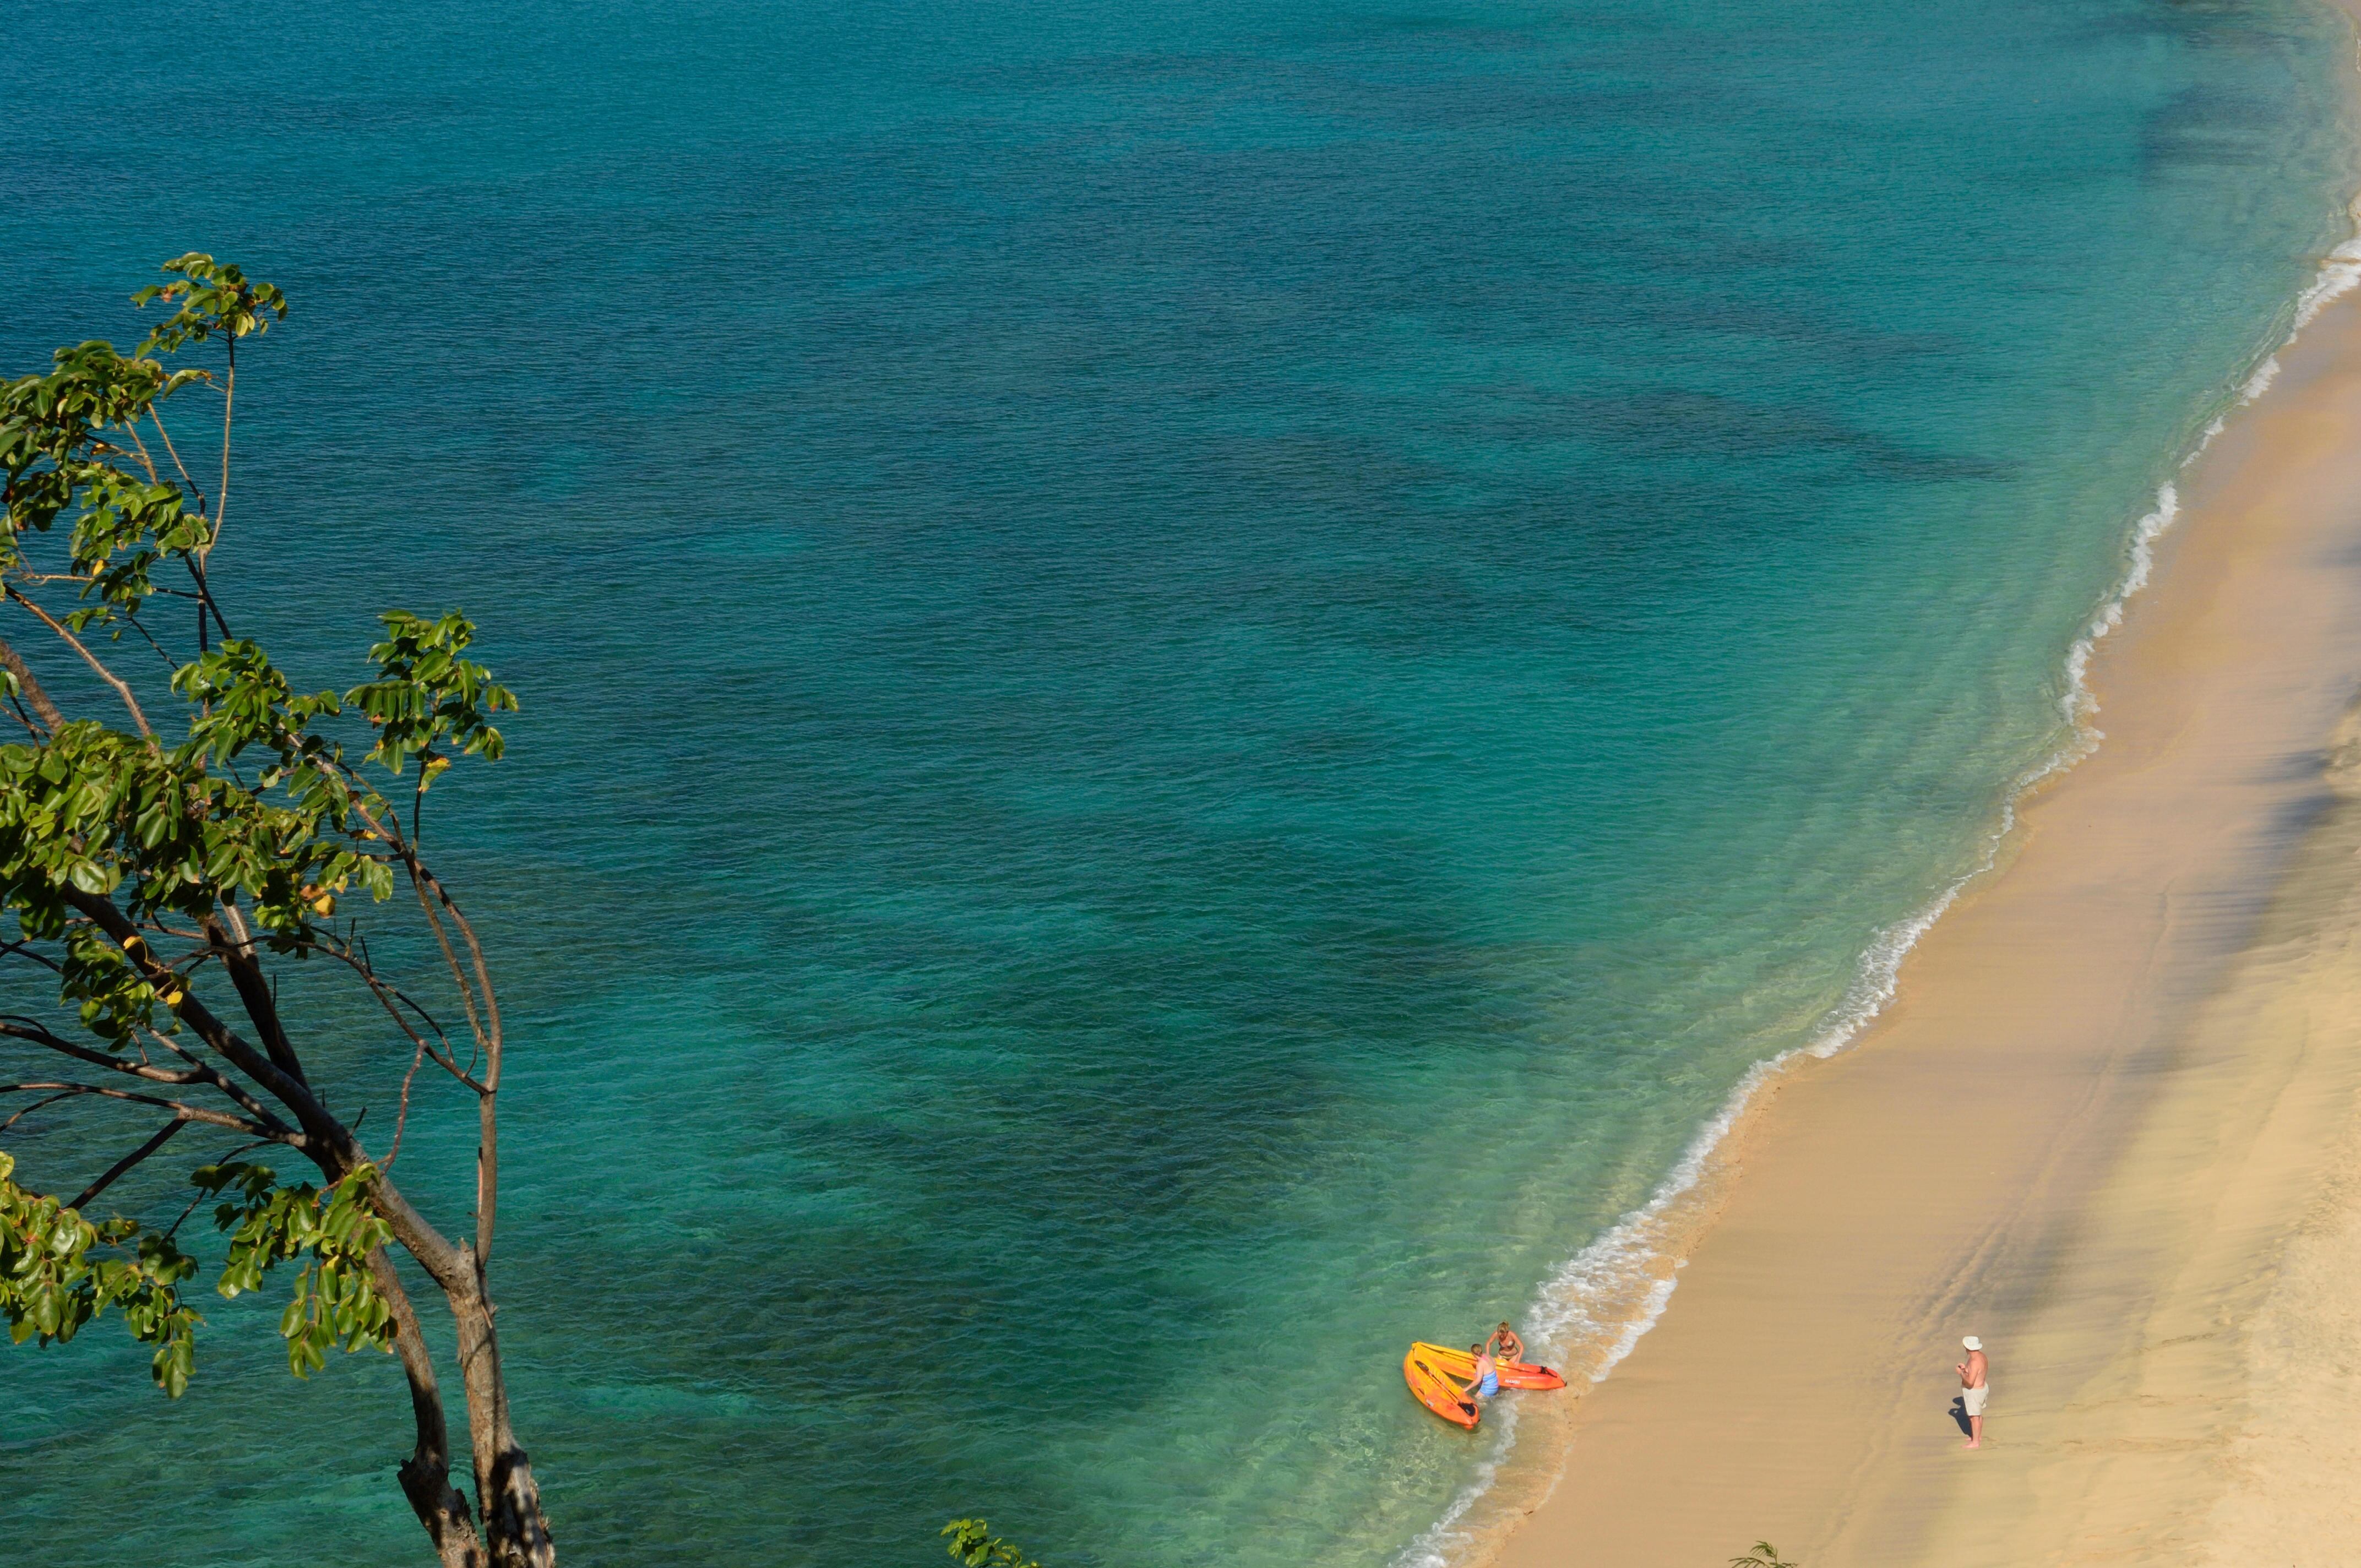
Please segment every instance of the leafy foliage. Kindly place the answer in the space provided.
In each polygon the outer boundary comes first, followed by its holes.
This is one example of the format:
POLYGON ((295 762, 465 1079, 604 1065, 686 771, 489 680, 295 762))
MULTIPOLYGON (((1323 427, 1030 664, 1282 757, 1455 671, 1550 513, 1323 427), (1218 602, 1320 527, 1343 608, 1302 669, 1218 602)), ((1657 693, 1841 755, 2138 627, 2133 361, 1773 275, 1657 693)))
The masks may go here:
POLYGON ((303 1378, 324 1365, 326 1350, 340 1342, 348 1354, 368 1346, 391 1350, 392 1315, 368 1272, 368 1254, 391 1238, 390 1229, 368 1206, 364 1192, 376 1169, 364 1164, 322 1194, 309 1183, 279 1187, 269 1167, 235 1162, 199 1168, 190 1179, 203 1192, 240 1194, 215 1207, 215 1226, 230 1235, 230 1252, 216 1288, 226 1299, 259 1288, 264 1275, 281 1261, 307 1257, 280 1322, 293 1375, 303 1378))
MULTIPOLYGON (((437 745, 496 762, 504 752, 503 740, 485 716, 517 707, 513 694, 492 682, 485 667, 457 656, 473 641, 474 626, 456 613, 433 621, 397 609, 381 617, 390 635, 368 652, 380 669, 380 679, 354 688, 345 698, 378 728, 378 740, 367 756, 399 774, 411 756, 431 753, 437 745)), ((449 762, 447 757, 433 757, 418 784, 423 791, 449 762)))
POLYGON ((950 1538, 948 1553, 967 1568, 1042 1568, 1038 1563, 1026 1557, 1019 1547, 1008 1540, 990 1535, 988 1522, 981 1518, 950 1520, 939 1534, 950 1538))
MULTIPOLYGON (((203 1320, 180 1300, 177 1286, 197 1271, 197 1262, 178 1249, 170 1234, 145 1231, 133 1220, 117 1218, 93 1223, 53 1198, 31 1194, 13 1182, 14 1158, 0 1151, 0 1305, 14 1342, 63 1343, 111 1306, 117 1306, 133 1338, 158 1346, 151 1370, 158 1386, 174 1398, 184 1391, 193 1368, 195 1327, 203 1320)), ((199 1168, 190 1178, 202 1193, 235 1193, 214 1210, 215 1225, 230 1236, 229 1253, 216 1288, 226 1299, 258 1288, 264 1275, 283 1261, 306 1258, 280 1325, 291 1369, 299 1378, 324 1365, 329 1347, 391 1349, 392 1318, 368 1271, 367 1254, 390 1237, 385 1223, 368 1210, 363 1191, 375 1168, 364 1166, 324 1194, 308 1183, 281 1187, 267 1166, 234 1163, 199 1168)))
MULTIPOLYGON (((0 384, 0 471, 7 474, 10 539, 0 563, 17 565, 16 538, 28 530, 46 532, 69 505, 81 501, 74 529, 76 554, 90 551, 102 561, 115 549, 136 549, 142 539, 174 540, 193 550, 210 535, 202 526, 194 536, 177 532, 186 525, 181 494, 176 488, 152 478, 146 482, 102 459, 104 431, 128 429, 164 399, 191 382, 209 378, 202 370, 168 371, 153 358, 122 356, 108 342, 92 341, 55 352, 52 373, 0 384)), ((115 602, 135 602, 147 595, 126 588, 115 602)))
POLYGON ((288 309, 282 291, 269 283, 248 280, 237 266, 216 263, 212 256, 192 252, 162 264, 162 271, 178 276, 174 282, 146 287, 131 296, 135 306, 159 301, 178 305, 177 313, 152 330, 141 350, 142 356, 159 351, 169 353, 223 334, 234 339, 267 330, 274 320, 283 320, 288 309))
MULTIPOLYGON (((0 1152, 0 1304, 16 1343, 61 1343, 112 1307, 155 1355, 155 1381, 176 1398, 191 1380, 199 1316, 179 1295, 198 1266, 172 1238, 208 1197, 227 1248, 216 1288, 226 1298, 259 1291, 282 1264, 291 1279, 280 1326, 296 1377, 323 1368, 331 1346, 401 1348, 419 1439, 401 1484, 447 1568, 555 1568, 531 1467, 509 1427, 486 1270, 498 1197, 496 1114, 503 1036, 488 964, 474 930, 421 850, 425 790, 458 760, 503 755, 496 718, 518 704, 469 652, 476 628, 462 614, 385 610, 365 677, 339 691, 300 689, 258 641, 236 635, 207 575, 229 494, 239 345, 287 317, 280 290, 195 251, 164 264, 169 280, 133 297, 171 310, 128 356, 102 340, 57 350, 48 372, 0 382, 0 724, 21 737, 0 745, 0 959, 30 966, 56 995, 54 1014, 0 1014, 0 1054, 38 1056, 56 1071, 1 1084, 3 1136, 27 1115, 44 1113, 43 1158, 88 1158, 93 1140, 120 1136, 126 1113, 163 1120, 69 1203, 16 1184, 15 1159, 0 1152), (307 1075, 296 1025, 280 1009, 280 962, 313 959, 358 985, 406 1071, 381 1161, 307 1075), (391 1178, 418 1072, 430 1061, 474 1098, 478 1143, 474 1239, 448 1240, 399 1192, 391 1178), (460 1343, 483 1536, 448 1476, 451 1453, 430 1356, 385 1251, 399 1246, 442 1290, 460 1343), (244 1144, 190 1172, 198 1198, 164 1229, 82 1212, 190 1126, 235 1133, 244 1144), (358 909, 414 893, 415 954, 454 991, 457 1008, 427 1007, 372 956, 358 909), (199 483, 176 400, 196 396, 218 423, 218 465, 199 483), (11 639, 23 632, 80 685, 62 707, 11 639), (275 1143, 316 1167, 321 1182, 291 1182, 241 1156, 275 1143), (168 367, 165 357, 202 347, 214 368, 168 367), (464 1017, 465 1062, 436 1016, 464 1017), (72 1119, 78 1109, 110 1113, 93 1131, 72 1119), (101 718, 79 709, 100 688, 101 718)), ((365 1056, 366 1035, 335 1060, 365 1056)))
POLYGON ((151 1367, 156 1382, 169 1396, 179 1397, 187 1384, 193 1363, 193 1330, 201 1319, 180 1302, 176 1286, 195 1271, 196 1264, 175 1248, 169 1235, 144 1234, 134 1222, 118 1218, 94 1225, 54 1199, 27 1192, 13 1181, 14 1158, 0 1150, 0 1312, 8 1319, 12 1343, 38 1336, 41 1343, 70 1342, 79 1328, 116 1305, 135 1340, 158 1346, 151 1367))
POLYGON ((1751 1554, 1730 1559, 1729 1568, 1800 1568, 1800 1564, 1780 1558, 1776 1548, 1766 1541, 1757 1541, 1751 1554))

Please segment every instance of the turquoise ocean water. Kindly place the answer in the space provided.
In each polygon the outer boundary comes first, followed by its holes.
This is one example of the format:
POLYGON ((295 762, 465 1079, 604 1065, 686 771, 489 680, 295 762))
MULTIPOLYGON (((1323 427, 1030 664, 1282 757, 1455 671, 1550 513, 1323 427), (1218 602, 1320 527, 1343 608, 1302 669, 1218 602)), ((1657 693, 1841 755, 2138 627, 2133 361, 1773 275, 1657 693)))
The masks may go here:
MULTIPOLYGON (((296 302, 242 389, 251 456, 225 554, 253 619, 321 685, 346 680, 376 606, 464 604, 525 703, 508 763, 442 805, 453 858, 495 933, 515 1035, 500 1285, 519 1419, 571 1563, 636 1567, 926 1563, 942 1518, 982 1509, 1059 1568, 1382 1564, 1453 1544, 1429 1531, 1499 1453, 1422 1414, 1399 1382, 1402 1345, 1524 1316, 1578 1354, 1631 1276, 1593 1245, 1655 1190, 1754 1061, 1821 1039, 1879 988, 1875 947, 1982 859, 2014 783, 2063 745, 2068 653, 2125 574, 2132 530, 2349 230, 2348 34, 2304 0, 1955 0, 1117 4, 357 4, 264 18, 211 5, 16 8, 0 77, 0 372, 25 373, 60 341, 137 334, 121 298, 183 248, 241 258, 296 302)), ((192 1393, 170 1406, 112 1335, 0 1356, 0 1498, 60 1564, 406 1564, 424 1554, 391 1478, 408 1422, 390 1362, 350 1359, 291 1392, 265 1309, 221 1305, 192 1393)), ((384 1092, 390 1052, 351 1036, 314 1046, 384 1092)))

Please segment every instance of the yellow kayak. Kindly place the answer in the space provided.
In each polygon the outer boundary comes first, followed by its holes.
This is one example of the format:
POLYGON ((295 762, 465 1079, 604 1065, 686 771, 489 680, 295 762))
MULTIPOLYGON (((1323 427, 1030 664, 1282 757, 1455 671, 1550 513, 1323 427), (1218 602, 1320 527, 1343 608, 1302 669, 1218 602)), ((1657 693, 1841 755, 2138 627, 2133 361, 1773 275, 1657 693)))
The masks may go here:
MULTIPOLYGON (((1466 1376, 1455 1383, 1431 1355, 1441 1348, 1422 1343, 1413 1343, 1403 1363, 1403 1375, 1412 1394, 1435 1415, 1472 1431, 1478 1422, 1477 1402, 1465 1391, 1466 1376)), ((1460 1352, 1460 1358, 1472 1371, 1472 1359, 1460 1352)))
MULTIPOLYGON (((1558 1389, 1566 1386, 1564 1377, 1554 1370, 1543 1365, 1503 1359, 1495 1361, 1498 1378, 1501 1387, 1532 1390, 1558 1389)), ((1412 1353, 1422 1356, 1429 1365, 1464 1386, 1474 1380, 1474 1356, 1469 1352, 1420 1342, 1412 1346, 1412 1353)))

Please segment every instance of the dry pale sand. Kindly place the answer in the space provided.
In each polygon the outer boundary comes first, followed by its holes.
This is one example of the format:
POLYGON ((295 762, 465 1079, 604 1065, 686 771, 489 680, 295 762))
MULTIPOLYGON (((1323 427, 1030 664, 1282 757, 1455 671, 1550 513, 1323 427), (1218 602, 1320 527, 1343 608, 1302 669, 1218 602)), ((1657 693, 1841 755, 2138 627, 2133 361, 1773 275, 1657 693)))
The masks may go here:
POLYGON ((1794 1069, 1759 1101, 1696 1209, 1671 1309, 1615 1375, 1564 1414, 1567 1463, 1553 1494, 1494 1541, 1506 1568, 1714 1568, 1765 1535, 1808 1568, 2070 1563, 2327 1564, 2361 1552, 2361 745, 2339 746, 2339 722, 2361 685, 2361 295, 2331 306, 2286 356, 2285 374, 2183 477, 2184 517, 2161 547, 2158 578, 2093 660, 2104 745, 2027 803, 2001 867, 1964 896, 1905 963, 1896 1004, 1852 1052, 1794 1069), (1964 1332, 1980 1332, 1993 1356, 1987 1448, 1967 1453, 1950 1411, 1964 1332))

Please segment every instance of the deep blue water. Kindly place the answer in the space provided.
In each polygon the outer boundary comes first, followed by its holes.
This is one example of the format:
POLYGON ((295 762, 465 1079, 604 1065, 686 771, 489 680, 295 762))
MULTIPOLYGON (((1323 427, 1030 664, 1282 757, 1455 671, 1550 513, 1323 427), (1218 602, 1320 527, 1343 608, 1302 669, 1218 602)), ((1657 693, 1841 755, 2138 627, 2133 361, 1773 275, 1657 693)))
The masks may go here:
MULTIPOLYGON (((1565 1266, 1652 1190, 1752 1062, 1813 1040, 1860 982, 1863 951, 1979 860, 2014 781, 2059 747, 2066 652, 2124 574, 2129 531, 2349 226, 2348 34, 2310 0, 1501 4, 874 5, 417 4, 248 12, 192 5, 18 9, 0 61, 0 373, 29 372, 56 343, 141 330, 122 299, 170 254, 207 248, 284 286, 296 312, 244 362, 245 475, 215 575, 313 685, 348 682, 379 606, 466 607, 525 707, 500 769, 436 793, 447 854, 493 933, 513 1025, 500 1295, 519 1414, 568 1561, 588 1565, 921 1564, 947 1516, 982 1509, 1059 1568, 1385 1563, 1438 1518, 1490 1451, 1418 1411, 1395 1370, 1404 1343, 1566 1307, 1565 1266)), ((0 1494, 63 1563, 265 1564, 423 1559, 390 1472, 408 1442, 395 1367, 364 1356, 291 1389, 263 1310, 218 1305, 192 1391, 168 1406, 114 1334, 0 1357, 0 1494)), ((408 1057, 335 1012, 309 1046, 382 1097, 408 1057)), ((456 1118, 418 1131, 412 1181, 467 1147, 456 1118)))

